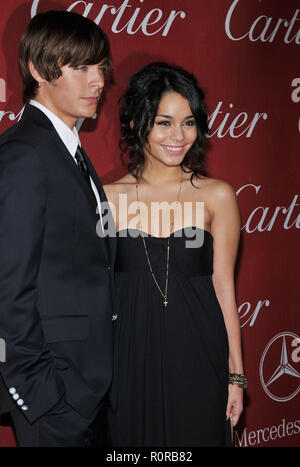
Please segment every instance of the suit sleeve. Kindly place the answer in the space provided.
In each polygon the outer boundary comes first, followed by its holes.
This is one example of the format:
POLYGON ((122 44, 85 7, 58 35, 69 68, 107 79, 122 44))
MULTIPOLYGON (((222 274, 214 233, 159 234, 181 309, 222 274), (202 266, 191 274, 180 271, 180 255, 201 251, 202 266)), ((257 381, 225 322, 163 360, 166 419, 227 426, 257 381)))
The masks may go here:
POLYGON ((40 162, 39 156, 30 145, 16 142, 10 142, 0 147, 0 337, 6 341, 6 361, 0 364, 1 374, 12 398, 28 420, 32 423, 54 406, 64 396, 64 388, 62 380, 59 376, 54 364, 54 359, 45 341, 39 313, 36 307, 38 295, 38 279, 46 221, 47 199, 47 180, 40 162))

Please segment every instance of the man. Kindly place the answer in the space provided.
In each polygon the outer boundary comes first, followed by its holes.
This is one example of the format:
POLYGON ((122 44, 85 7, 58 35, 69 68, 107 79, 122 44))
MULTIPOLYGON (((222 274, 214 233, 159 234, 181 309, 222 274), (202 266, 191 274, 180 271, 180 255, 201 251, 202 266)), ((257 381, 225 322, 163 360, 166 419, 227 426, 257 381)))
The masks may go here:
POLYGON ((21 120, 0 136, 0 337, 6 341, 6 362, 0 364, 0 413, 10 412, 15 428, 19 446, 92 446, 97 442, 98 428, 105 430, 98 422, 105 405, 104 400, 111 382, 113 328, 112 281, 115 244, 115 239, 97 235, 96 228, 99 218, 100 203, 106 199, 101 183, 90 161, 81 147, 75 125, 78 119, 90 117, 95 113, 111 63, 109 42, 105 34, 95 23, 75 13, 60 11, 51 11, 34 16, 22 36, 19 52, 25 107, 21 120))

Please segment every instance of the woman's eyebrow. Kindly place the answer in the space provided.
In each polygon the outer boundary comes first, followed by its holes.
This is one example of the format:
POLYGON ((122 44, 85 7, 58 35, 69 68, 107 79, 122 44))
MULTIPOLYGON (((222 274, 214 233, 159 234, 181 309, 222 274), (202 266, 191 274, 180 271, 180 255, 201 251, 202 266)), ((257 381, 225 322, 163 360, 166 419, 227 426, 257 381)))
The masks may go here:
MULTIPOLYGON (((157 117, 161 117, 171 119, 173 119, 173 117, 169 115, 165 114, 157 114, 157 117)), ((194 118, 194 115, 190 115, 186 117, 185 116, 184 120, 192 118, 194 118)))
POLYGON ((164 114, 157 114, 157 117, 161 117, 171 119, 174 117, 164 114))

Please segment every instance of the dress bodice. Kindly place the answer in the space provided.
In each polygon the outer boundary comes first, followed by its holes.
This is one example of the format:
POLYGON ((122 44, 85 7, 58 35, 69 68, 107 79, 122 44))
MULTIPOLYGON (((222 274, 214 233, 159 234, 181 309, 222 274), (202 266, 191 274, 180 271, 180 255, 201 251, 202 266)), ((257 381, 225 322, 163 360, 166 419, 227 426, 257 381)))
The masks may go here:
MULTIPOLYGON (((213 236, 209 231, 195 227, 187 227, 173 232, 170 237, 170 269, 183 273, 189 276, 194 276, 209 275, 213 273, 213 236)), ((115 269, 116 273, 139 271, 149 268, 142 238, 144 236, 151 263, 156 272, 165 271, 168 239, 168 237, 157 237, 143 232, 137 229, 125 229, 118 232, 116 263, 115 269)))

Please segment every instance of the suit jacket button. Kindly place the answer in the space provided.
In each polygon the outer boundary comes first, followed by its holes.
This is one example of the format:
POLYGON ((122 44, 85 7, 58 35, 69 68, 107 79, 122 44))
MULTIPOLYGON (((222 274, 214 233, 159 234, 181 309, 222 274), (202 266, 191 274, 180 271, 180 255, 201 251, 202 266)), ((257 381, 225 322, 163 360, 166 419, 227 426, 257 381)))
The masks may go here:
POLYGON ((12 386, 9 390, 9 392, 12 396, 15 392, 16 394, 16 389, 13 387, 12 386))
POLYGON ((18 400, 19 398, 19 394, 18 393, 14 393, 12 397, 13 397, 14 400, 18 400))
POLYGON ((22 399, 18 399, 17 402, 18 405, 21 406, 25 403, 24 402, 22 399))
POLYGON ((22 405, 21 409, 25 411, 28 410, 28 406, 24 405, 22 405))

